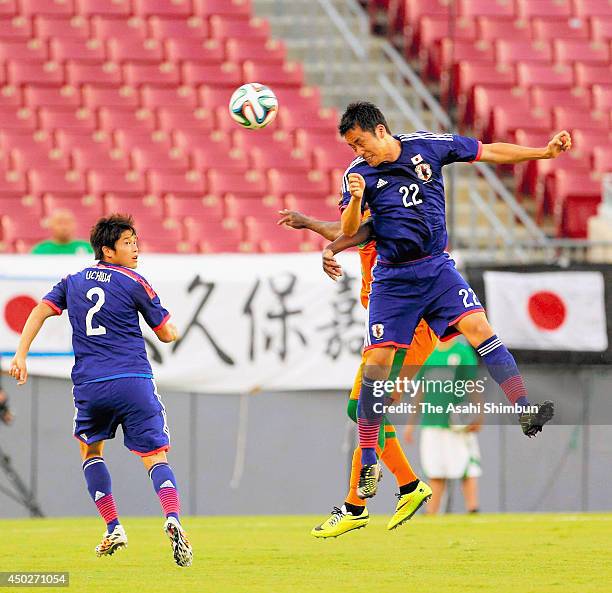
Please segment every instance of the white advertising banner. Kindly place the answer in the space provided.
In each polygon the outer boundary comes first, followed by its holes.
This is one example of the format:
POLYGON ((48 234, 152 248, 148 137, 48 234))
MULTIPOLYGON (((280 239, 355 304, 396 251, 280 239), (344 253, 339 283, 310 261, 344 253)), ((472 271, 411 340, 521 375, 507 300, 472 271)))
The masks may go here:
MULTIPOLYGON (((350 387, 358 365, 363 338, 365 313, 359 302, 360 268, 357 253, 348 253, 338 256, 346 275, 336 284, 322 272, 319 253, 305 254, 176 256, 143 254, 137 271, 151 283, 178 328, 181 339, 173 344, 162 344, 143 321, 142 326, 157 384, 162 388, 201 393, 238 393, 268 390, 343 389, 350 387)), ((92 264, 91 260, 80 256, 7 256, 0 257, 0 298, 3 314, 0 323, 0 346, 3 370, 7 368, 18 341, 19 333, 30 310, 61 278, 92 264)), ((49 319, 33 345, 28 367, 31 374, 68 378, 73 362, 70 325, 65 311, 61 316, 49 319)))

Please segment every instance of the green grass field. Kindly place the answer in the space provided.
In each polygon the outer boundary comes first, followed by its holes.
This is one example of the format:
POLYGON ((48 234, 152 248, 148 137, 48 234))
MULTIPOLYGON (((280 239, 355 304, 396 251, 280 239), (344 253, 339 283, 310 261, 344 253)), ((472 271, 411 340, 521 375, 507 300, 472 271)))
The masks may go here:
POLYGON ((333 540, 317 541, 308 532, 319 517, 185 517, 184 522, 195 550, 193 567, 181 570, 172 561, 169 544, 161 530, 162 521, 148 518, 123 518, 129 540, 129 547, 110 558, 97 558, 93 551, 102 531, 99 518, 24 520, 2 520, 2 542, 0 546, 0 571, 70 571, 70 590, 80 593, 138 593, 199 592, 222 593, 339 593, 361 591, 381 592, 394 590, 442 593, 492 592, 496 593, 601 592, 612 582, 612 564, 608 556, 612 539, 612 515, 599 514, 573 515, 550 514, 546 515, 498 515, 425 517, 420 515, 394 532, 385 531, 386 518, 374 518, 368 527, 333 540))

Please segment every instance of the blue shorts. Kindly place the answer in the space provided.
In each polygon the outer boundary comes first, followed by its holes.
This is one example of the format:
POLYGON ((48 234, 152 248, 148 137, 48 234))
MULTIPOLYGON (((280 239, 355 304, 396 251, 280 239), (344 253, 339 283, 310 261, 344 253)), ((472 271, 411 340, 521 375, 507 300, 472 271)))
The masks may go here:
POLYGON ((114 438, 118 425, 122 426, 125 446, 138 455, 145 456, 169 449, 169 433, 165 410, 152 379, 139 377, 128 377, 78 385, 73 386, 73 395, 75 407, 74 427, 73 432, 76 438, 87 444, 114 438))
POLYGON ((409 347, 418 324, 422 318, 442 341, 455 337, 459 333, 453 326, 466 315, 484 310, 475 293, 455 268, 455 262, 445 253, 440 255, 404 264, 392 264, 378 261, 373 270, 373 278, 368 311, 368 321, 364 347, 364 351, 381 346, 409 347))

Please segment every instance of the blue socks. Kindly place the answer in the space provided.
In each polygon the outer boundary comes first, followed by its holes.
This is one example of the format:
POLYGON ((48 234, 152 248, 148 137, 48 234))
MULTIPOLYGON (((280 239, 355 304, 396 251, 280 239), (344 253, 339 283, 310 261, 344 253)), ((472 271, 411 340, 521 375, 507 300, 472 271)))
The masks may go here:
POLYGON ((119 522, 112 493, 111 482, 111 477, 103 457, 94 457, 86 460, 83 464, 83 470, 88 490, 101 515, 105 520, 107 524, 107 532, 111 533, 119 522))

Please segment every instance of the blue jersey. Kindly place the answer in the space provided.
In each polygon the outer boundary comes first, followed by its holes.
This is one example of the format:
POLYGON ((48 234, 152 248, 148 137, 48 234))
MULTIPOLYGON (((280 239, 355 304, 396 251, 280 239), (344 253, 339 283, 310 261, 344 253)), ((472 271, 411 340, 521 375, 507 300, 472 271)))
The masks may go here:
POLYGON ((58 283, 53 288, 43 299, 58 315, 66 308, 73 331, 72 340, 76 360, 71 374, 74 385, 123 377, 153 377, 139 323, 139 312, 154 331, 164 325, 170 316, 161 304, 158 296, 144 278, 131 269, 103 262, 76 273, 69 275, 58 283))
POLYGON ((364 177, 366 184, 363 205, 369 207, 372 217, 379 258, 392 263, 411 261, 429 256, 443 253, 447 244, 445 212, 445 197, 442 170, 442 166, 455 162, 472 162, 479 159, 482 144, 475 139, 451 134, 439 134, 423 131, 408 134, 393 136, 401 142, 401 154, 395 162, 384 162, 375 167, 369 166, 363 158, 359 157, 350 164, 344 175, 342 191, 342 208, 346 207, 352 198, 348 189, 348 174, 359 173, 364 177))

